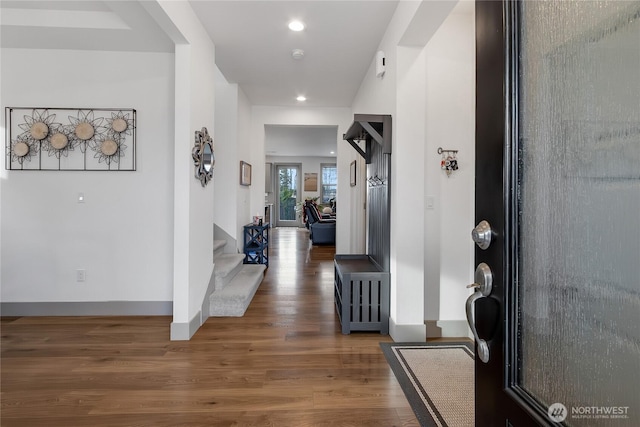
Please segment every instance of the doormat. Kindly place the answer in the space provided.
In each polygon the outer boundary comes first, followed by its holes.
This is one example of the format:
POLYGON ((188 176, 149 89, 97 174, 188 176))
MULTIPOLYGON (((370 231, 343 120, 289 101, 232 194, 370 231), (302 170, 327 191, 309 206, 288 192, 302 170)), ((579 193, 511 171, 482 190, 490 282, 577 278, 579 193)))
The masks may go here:
POLYGON ((474 355, 471 342, 442 342, 424 343, 380 343, 383 353, 402 388, 421 426, 458 427, 474 427, 474 355))

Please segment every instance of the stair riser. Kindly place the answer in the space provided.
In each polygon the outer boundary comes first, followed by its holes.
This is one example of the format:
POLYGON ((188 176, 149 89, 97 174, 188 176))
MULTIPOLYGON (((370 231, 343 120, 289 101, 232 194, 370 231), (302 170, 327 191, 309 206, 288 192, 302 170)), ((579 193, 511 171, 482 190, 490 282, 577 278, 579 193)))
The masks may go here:
POLYGON ((241 271, 229 282, 225 288, 214 292, 210 297, 210 306, 209 315, 212 317, 238 317, 243 316, 258 288, 262 282, 265 269, 263 265, 242 265, 241 271))
POLYGON ((224 276, 216 274, 215 279, 215 289, 218 290, 224 289, 233 279, 243 268, 243 263, 241 262, 233 268, 229 273, 224 276))
POLYGON ((224 254, 225 252, 226 241, 222 240, 214 240, 214 249, 213 253, 214 259, 214 261, 217 256, 224 254))

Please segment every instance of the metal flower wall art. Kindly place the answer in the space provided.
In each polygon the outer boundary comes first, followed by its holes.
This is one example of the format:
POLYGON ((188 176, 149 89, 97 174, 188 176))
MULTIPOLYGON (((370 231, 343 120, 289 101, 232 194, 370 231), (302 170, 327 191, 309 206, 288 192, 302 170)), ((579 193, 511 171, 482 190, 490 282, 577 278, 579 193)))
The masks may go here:
POLYGON ((74 109, 52 108, 17 108, 7 107, 6 112, 7 133, 6 144, 6 168, 10 170, 94 170, 133 171, 136 167, 136 111, 132 109, 74 109))

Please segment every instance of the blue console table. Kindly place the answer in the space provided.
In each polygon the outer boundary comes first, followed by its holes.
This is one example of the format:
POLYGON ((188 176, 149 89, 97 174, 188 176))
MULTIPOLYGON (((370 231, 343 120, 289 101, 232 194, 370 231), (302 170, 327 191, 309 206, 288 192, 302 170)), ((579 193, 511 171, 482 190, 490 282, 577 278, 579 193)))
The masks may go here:
POLYGON ((256 224, 248 224, 244 226, 244 253, 245 255, 244 264, 263 264, 268 267, 269 252, 268 248, 269 244, 269 223, 265 223, 260 225, 256 224))

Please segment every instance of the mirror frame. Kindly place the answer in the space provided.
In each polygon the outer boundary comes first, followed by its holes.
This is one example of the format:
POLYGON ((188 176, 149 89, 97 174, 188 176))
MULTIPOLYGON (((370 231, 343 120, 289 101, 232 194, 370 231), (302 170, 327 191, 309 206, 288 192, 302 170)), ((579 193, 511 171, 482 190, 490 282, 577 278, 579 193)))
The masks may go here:
POLYGON ((205 187, 212 178, 213 176, 213 167, 215 164, 215 157, 213 147, 213 141, 206 127, 203 127, 201 131, 195 131, 195 143, 192 152, 192 156, 195 166, 195 177, 200 180, 202 186, 205 187))

